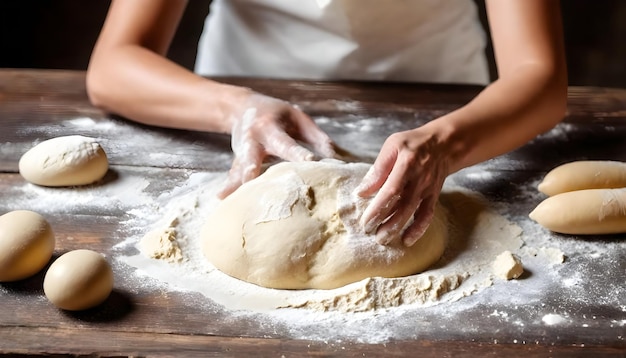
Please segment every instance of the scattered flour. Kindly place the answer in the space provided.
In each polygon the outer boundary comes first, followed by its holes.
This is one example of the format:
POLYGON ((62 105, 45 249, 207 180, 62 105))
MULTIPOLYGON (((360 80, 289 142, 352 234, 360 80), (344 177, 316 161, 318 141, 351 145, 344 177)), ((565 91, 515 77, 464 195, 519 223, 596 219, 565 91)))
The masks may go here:
MULTIPOLYGON (((347 339, 369 343, 384 342, 390 339, 409 339, 444 330, 466 335, 489 330, 472 324, 457 325, 477 318, 505 322, 514 333, 522 326, 529 330, 543 326, 557 326, 583 321, 591 327, 605 323, 588 319, 572 307, 605 307, 615 315, 609 321, 619 339, 623 340, 624 314, 626 310, 623 282, 614 282, 588 276, 600 269, 616 272, 623 268, 622 259, 626 244, 618 240, 589 240, 551 234, 526 218, 528 210, 511 210, 517 200, 539 202, 542 197, 536 190, 536 182, 525 183, 508 198, 491 197, 488 203, 456 181, 462 173, 448 180, 442 199, 447 208, 476 213, 474 217, 458 220, 456 237, 466 237, 449 248, 440 263, 423 274, 397 279, 370 278, 332 291, 313 290, 299 291, 270 290, 236 280, 219 272, 201 255, 197 234, 207 215, 219 203, 215 195, 226 177, 224 172, 203 172, 175 169, 180 175, 153 181, 154 169, 113 165, 108 175, 99 184, 78 188, 42 188, 27 183, 10 187, 2 195, 2 210, 28 209, 51 215, 105 212, 105 220, 119 222, 118 232, 112 234, 120 240, 110 252, 118 268, 127 274, 122 284, 132 290, 169 290, 191 295, 198 309, 225 312, 222 321, 253 320, 261 328, 249 328, 240 334, 258 334, 258 329, 268 328, 267 337, 289 337, 322 341, 347 339), (505 249, 522 258, 528 274, 515 281, 494 280, 490 264, 505 249), (149 232, 164 233, 165 240, 156 245, 167 247, 160 259, 151 258, 150 250, 142 249, 142 240, 149 232), (196 293, 208 297, 205 302, 197 301, 196 293), (474 229, 464 231, 468 224, 474 229)), ((339 133, 337 142, 368 158, 373 158, 387 135, 401 127, 401 121, 385 118, 363 118, 347 116, 343 121, 331 121, 323 117, 315 118, 319 125, 339 133), (372 133, 372 141, 366 144, 356 129, 372 133)), ((117 121, 95 121, 89 118, 78 118, 56 124, 64 128, 24 128, 47 134, 66 134, 68 128, 93 137, 117 135, 119 131, 136 141, 167 146, 169 139, 117 121)), ((480 173, 489 163, 472 168, 469 179, 483 181, 503 181, 498 173, 480 173)), ((576 129, 565 125, 547 135, 561 137, 576 129)), ((21 145, 6 143, 0 145, 3 155, 15 152, 21 145)), ((103 144, 121 145, 111 139, 103 144)), ((8 292, 0 286, 0 295, 8 292)))
POLYGON ((542 317, 542 322, 545 324, 549 326, 563 324, 568 322, 567 318, 561 315, 557 314, 547 314, 542 317))
MULTIPOLYGON (((215 209, 217 202, 215 195, 224 174, 195 173, 190 176, 188 183, 171 193, 163 193, 158 199, 158 214, 162 219, 147 225, 150 231, 140 242, 144 243, 156 235, 168 248, 175 240, 182 253, 183 262, 177 264, 153 262, 154 253, 141 253, 120 259, 146 274, 187 290, 198 291, 214 301, 234 310, 266 311, 287 307, 306 308, 325 311, 358 312, 413 305, 428 306, 453 301, 476 293, 493 284, 494 276, 490 268, 491 263, 502 250, 517 250, 522 246, 521 229, 501 216, 484 208, 472 221, 458 222, 452 221, 451 244, 441 262, 434 268, 423 273, 404 278, 388 279, 374 277, 333 290, 277 290, 263 288, 228 277, 213 267, 201 254, 198 232, 205 218, 215 209), (168 240, 161 240, 164 232, 168 240), (184 283, 178 278, 187 277, 184 283), (169 282, 171 277, 176 277, 175 281, 169 282)), ((442 195, 442 201, 457 218, 465 209, 473 211, 482 206, 480 196, 461 188, 450 186, 442 195)), ((137 245, 137 238, 130 238, 119 245, 137 245)), ((129 221, 127 225, 137 226, 137 222, 129 221)))
POLYGON ((170 226, 164 229, 156 229, 149 232, 142 238, 139 245, 142 253, 151 258, 164 260, 168 262, 178 262, 182 261, 183 257, 176 237, 177 233, 175 226, 177 220, 175 219, 170 226))

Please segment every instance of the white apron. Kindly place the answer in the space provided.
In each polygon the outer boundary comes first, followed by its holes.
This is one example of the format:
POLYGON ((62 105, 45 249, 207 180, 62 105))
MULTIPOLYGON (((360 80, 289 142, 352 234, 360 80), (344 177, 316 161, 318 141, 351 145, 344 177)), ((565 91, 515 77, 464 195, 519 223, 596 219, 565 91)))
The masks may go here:
POLYGON ((199 44, 195 72, 205 76, 241 76, 298 79, 338 79, 487 84, 489 77, 485 52, 485 35, 478 18, 476 7, 472 0, 213 0, 199 44))

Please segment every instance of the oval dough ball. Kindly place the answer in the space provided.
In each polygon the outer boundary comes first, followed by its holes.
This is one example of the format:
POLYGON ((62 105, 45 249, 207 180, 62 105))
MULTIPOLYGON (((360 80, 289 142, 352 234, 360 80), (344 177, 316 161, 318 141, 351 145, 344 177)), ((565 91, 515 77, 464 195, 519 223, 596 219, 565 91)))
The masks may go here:
POLYGON ((19 163, 19 172, 26 180, 34 184, 53 187, 62 186, 73 186, 91 184, 102 178, 108 170, 108 159, 103 149, 94 138, 74 135, 53 138, 42 142, 32 148, 21 157, 19 163))
POLYGON ((49 268, 44 279, 44 292, 47 298, 56 306, 65 310, 77 311, 94 307, 105 301, 112 291, 113 285, 113 273, 108 263, 102 255, 94 251, 81 249, 68 252, 58 258, 49 268))
POLYGON ((626 187, 626 163, 615 161, 576 161, 561 165, 555 168, 548 173, 538 187, 539 191, 549 196, 571 191, 590 189, 605 189, 626 187))
POLYGON ((55 244, 54 234, 48 222, 40 214, 25 210, 19 210, 10 212, 0 216, 0 282, 17 281, 31 276, 39 272, 49 261, 52 255, 55 244))
POLYGON ((626 232, 626 189, 589 189, 563 193, 547 198, 536 207, 528 216, 551 231, 567 234, 610 234, 626 232))
POLYGON ((334 161, 279 163, 269 168, 264 174, 245 184, 221 202, 205 223, 201 232, 204 254, 213 265, 230 276, 265 287, 284 289, 332 289, 373 276, 396 277, 411 275, 424 270, 440 259, 446 246, 447 228, 443 209, 438 204, 435 217, 425 235, 412 246, 407 248, 399 241, 394 245, 379 245, 374 238, 363 233, 358 220, 369 202, 351 194, 371 165, 361 163, 346 163, 334 161))

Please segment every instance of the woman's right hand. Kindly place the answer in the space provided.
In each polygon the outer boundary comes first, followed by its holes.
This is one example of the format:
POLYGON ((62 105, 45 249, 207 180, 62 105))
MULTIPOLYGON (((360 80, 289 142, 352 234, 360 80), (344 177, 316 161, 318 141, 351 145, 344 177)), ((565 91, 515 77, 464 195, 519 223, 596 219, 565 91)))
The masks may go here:
POLYGON ((319 128, 309 116, 288 102, 256 93, 251 93, 235 111, 230 115, 232 124, 231 143, 234 154, 234 158, 226 184, 219 194, 220 199, 226 197, 244 183, 251 180, 260 175, 263 162, 267 156, 273 156, 290 161, 305 161, 312 160, 318 157, 334 157, 336 153, 336 147, 330 137, 319 128))

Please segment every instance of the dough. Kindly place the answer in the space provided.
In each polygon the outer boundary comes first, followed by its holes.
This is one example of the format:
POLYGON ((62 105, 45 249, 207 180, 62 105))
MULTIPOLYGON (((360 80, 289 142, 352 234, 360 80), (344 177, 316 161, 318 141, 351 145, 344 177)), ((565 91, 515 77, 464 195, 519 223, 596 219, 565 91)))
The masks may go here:
POLYGON ((498 255, 492 265, 492 270, 495 275, 503 279, 508 280, 517 278, 523 274, 524 270, 521 259, 507 250, 498 255))
POLYGON ((53 187, 62 186, 73 186, 90 184, 99 180, 105 175, 108 169, 108 161, 105 152, 95 139, 77 135, 52 138, 42 142, 29 150, 19 160, 19 172, 26 180, 34 184, 53 187))
POLYGON ((44 292, 47 298, 56 306, 62 309, 71 311, 82 310, 94 307, 105 301, 112 291, 113 285, 113 273, 108 263, 102 255, 90 250, 81 249, 68 252, 58 258, 49 268, 44 279, 44 292))
POLYGON ((16 281, 27 278, 37 273, 50 261, 55 245, 55 238, 50 225, 41 215, 35 212, 24 210, 10 212, 0 216, 0 282, 16 281))
POLYGON ((168 262, 181 262, 183 258, 182 252, 177 241, 177 229, 171 226, 166 228, 158 228, 147 233, 140 241, 140 248, 142 252, 149 257, 156 259, 164 260, 168 262))
POLYGON ((539 191, 549 196, 571 191, 590 189, 600 189, 619 188, 626 187, 626 163, 615 161, 576 161, 561 165, 555 168, 548 173, 538 187, 539 191))
POLYGON ((323 162, 280 163, 269 168, 263 175, 245 184, 219 204, 202 228, 201 236, 204 254, 213 265, 230 276, 265 287, 285 289, 328 289, 335 288, 373 276, 396 277, 411 275, 426 269, 440 259, 446 245, 447 230, 445 214, 441 206, 437 206, 434 219, 425 235, 408 249, 401 244, 385 246, 377 244, 374 237, 365 235, 357 223, 369 200, 357 200, 351 193, 371 165, 361 163, 347 164, 336 160, 323 162))
POLYGON ((548 198, 542 202, 528 215, 534 220, 546 228, 555 232, 569 234, 609 234, 626 232, 626 188, 622 189, 594 189, 580 190, 562 193, 548 198))

